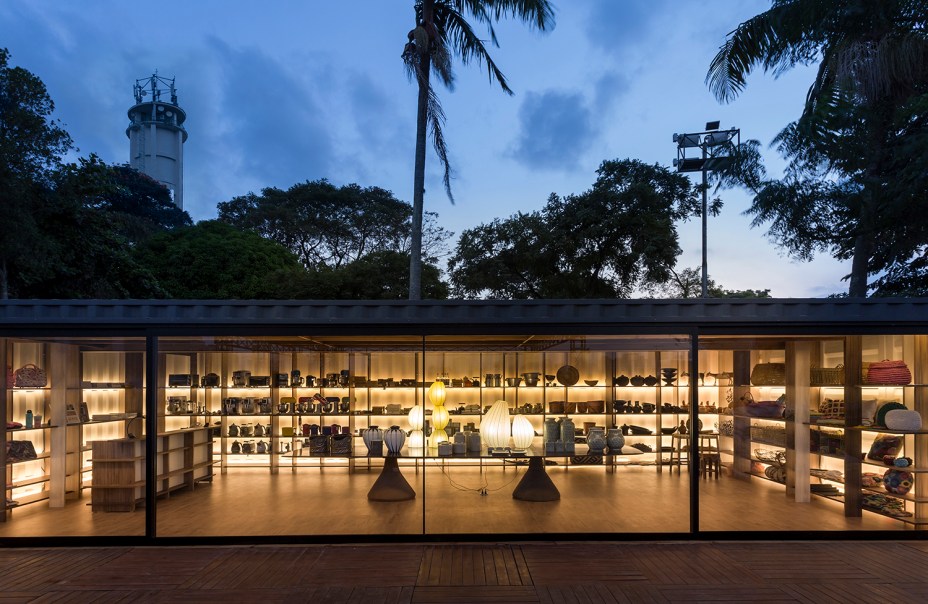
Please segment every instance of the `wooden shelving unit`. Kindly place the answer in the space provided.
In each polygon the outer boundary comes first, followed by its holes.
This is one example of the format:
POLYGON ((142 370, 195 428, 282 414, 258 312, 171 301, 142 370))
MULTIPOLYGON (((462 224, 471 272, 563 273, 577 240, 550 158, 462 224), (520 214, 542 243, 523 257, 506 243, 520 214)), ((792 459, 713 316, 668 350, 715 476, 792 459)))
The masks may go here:
MULTIPOLYGON (((136 439, 115 439, 94 442, 92 451, 94 472, 94 482, 92 490, 92 506, 94 512, 132 512, 145 497, 145 441, 136 439)), ((207 428, 193 428, 157 434, 157 495, 167 495, 178 489, 193 489, 197 483, 213 479, 212 438, 207 428)))

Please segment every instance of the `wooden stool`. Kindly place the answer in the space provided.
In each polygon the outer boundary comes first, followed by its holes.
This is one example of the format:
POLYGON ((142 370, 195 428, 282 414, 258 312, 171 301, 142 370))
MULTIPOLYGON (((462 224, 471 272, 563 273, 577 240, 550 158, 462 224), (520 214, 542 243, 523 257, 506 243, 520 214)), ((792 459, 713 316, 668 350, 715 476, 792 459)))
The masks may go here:
POLYGON ((715 478, 719 478, 720 464, 720 453, 718 437, 718 433, 705 433, 699 435, 699 467, 703 478, 708 478, 709 474, 714 473, 715 478))
POLYGON ((670 472, 672 473, 675 464, 681 473, 684 461, 688 464, 689 458, 689 443, 690 434, 681 434, 676 432, 671 435, 673 447, 670 460, 670 472))

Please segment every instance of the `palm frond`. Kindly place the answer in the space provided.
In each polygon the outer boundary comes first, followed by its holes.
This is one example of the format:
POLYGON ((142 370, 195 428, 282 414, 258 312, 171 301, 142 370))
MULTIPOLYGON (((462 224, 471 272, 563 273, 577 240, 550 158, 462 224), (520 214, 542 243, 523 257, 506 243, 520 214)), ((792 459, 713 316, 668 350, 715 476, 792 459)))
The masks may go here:
POLYGON ((488 0, 486 3, 493 12, 496 20, 506 17, 513 17, 529 23, 542 32, 551 29, 555 26, 555 13, 554 6, 547 0, 488 0))
POLYGON ((435 18, 442 45, 455 51, 465 65, 473 61, 486 65, 489 78, 491 82, 495 79, 507 94, 513 94, 504 75, 496 65, 484 43, 476 34, 464 15, 449 4, 437 4, 435 18))
POLYGON ((776 3, 770 9, 744 22, 731 32, 710 64, 706 79, 710 89, 720 102, 730 102, 744 89, 747 77, 757 65, 777 76, 797 64, 808 62, 817 57, 817 43, 823 39, 822 20, 826 12, 825 4, 819 0, 790 0, 776 3))
POLYGON ((907 89, 917 82, 924 82, 926 78, 926 60, 928 60, 928 39, 922 31, 911 31, 887 35, 877 40, 856 40, 843 45, 840 52, 836 53, 834 59, 835 78, 841 86, 860 95, 864 101, 870 103, 887 96, 893 91, 902 88, 907 89))
POLYGON ((471 15, 474 21, 485 24, 488 28, 492 44, 498 47, 498 43, 493 26, 493 23, 509 17, 520 20, 541 31, 551 30, 555 25, 554 7, 549 0, 451 0, 455 10, 462 14, 467 13, 471 15))
POLYGON ((420 60, 416 49, 414 45, 407 44, 401 56, 407 78, 410 82, 418 80, 420 60))
POLYGON ((443 132, 443 128, 445 121, 445 115, 439 99, 433 87, 429 83, 428 92, 428 98, 427 113, 433 145, 436 153, 444 169, 443 179, 443 183, 447 195, 452 204, 454 204, 454 197, 451 191, 450 182, 452 174, 446 141, 443 132))
POLYGON ((451 54, 447 48, 440 39, 433 46, 431 50, 431 66, 433 71, 439 78, 446 87, 450 90, 454 90, 454 74, 452 66, 451 54))

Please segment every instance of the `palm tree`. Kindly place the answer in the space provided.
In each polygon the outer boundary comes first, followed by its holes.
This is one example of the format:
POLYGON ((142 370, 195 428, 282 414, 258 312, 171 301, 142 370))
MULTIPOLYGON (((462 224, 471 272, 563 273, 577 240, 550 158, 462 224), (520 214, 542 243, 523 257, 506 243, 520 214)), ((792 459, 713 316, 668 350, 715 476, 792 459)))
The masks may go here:
POLYGON ((499 47, 493 24, 507 17, 517 18, 543 31, 554 26, 554 10, 549 0, 416 0, 414 4, 416 27, 410 31, 402 56, 410 78, 414 78, 418 85, 417 129, 415 155, 412 240, 411 245, 409 299, 420 300, 422 228, 427 130, 431 130, 434 149, 444 168, 444 184, 448 197, 453 202, 450 184, 451 171, 446 144, 442 131, 444 113, 430 80, 432 71, 448 89, 453 89, 454 77, 451 66, 452 55, 456 55, 464 65, 473 61, 486 66, 490 82, 496 81, 505 93, 513 94, 504 76, 491 57, 484 40, 479 39, 468 20, 488 26, 490 44, 499 47))
POLYGON ((873 268, 870 263, 879 233, 875 225, 880 214, 879 187, 882 157, 893 139, 892 113, 928 85, 928 36, 925 28, 928 17, 928 0, 772 0, 771 8, 739 25, 728 37, 711 63, 706 80, 713 93, 721 102, 730 102, 745 88, 747 76, 759 66, 777 76, 797 65, 819 63, 816 76, 809 89, 802 115, 775 140, 793 156, 808 162, 810 157, 835 169, 828 148, 835 149, 835 135, 855 119, 865 116, 863 127, 858 129, 869 150, 867 159, 859 169, 864 189, 858 200, 854 227, 847 254, 852 260, 849 289, 849 296, 864 297, 868 291, 867 279, 873 268))

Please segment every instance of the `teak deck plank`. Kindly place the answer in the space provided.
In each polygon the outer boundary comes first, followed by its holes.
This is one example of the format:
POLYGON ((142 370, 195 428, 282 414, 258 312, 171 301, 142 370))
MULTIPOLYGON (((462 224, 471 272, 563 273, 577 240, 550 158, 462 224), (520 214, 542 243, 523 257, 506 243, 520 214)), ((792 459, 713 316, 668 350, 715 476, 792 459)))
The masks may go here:
POLYGON ((413 596, 412 602, 417 603, 464 603, 462 604, 520 602, 537 603, 539 599, 533 587, 527 586, 428 586, 416 587, 413 596))
POLYGON ((0 550, 0 604, 93 602, 108 603, 259 601, 271 604, 300 601, 367 604, 524 602, 586 604, 635 604, 651 602, 786 602, 815 604, 886 601, 896 604, 928 602, 928 552, 916 544, 892 542, 792 543, 693 543, 475 544, 328 546, 166 547, 0 550))

